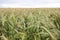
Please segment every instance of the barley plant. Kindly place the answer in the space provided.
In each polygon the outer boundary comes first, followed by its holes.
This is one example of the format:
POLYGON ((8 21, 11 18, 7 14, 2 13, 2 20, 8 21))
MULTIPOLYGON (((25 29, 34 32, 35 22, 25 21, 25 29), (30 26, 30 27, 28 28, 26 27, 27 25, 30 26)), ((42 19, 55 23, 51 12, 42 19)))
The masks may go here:
POLYGON ((60 11, 59 7, 58 9, 48 9, 50 8, 46 9, 48 8, 42 9, 37 9, 39 8, 35 9, 31 8, 33 9, 24 9, 26 8, 22 9, 12 9, 14 8, 8 9, 2 9, 4 8, 0 9, 0 40, 60 40, 60 13, 59 9, 60 11))

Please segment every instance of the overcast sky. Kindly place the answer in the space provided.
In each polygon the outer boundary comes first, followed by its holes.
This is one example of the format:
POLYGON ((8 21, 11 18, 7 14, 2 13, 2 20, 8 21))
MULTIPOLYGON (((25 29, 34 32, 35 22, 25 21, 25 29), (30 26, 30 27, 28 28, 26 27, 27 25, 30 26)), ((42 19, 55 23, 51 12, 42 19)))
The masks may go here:
POLYGON ((26 7, 27 8, 33 7, 33 8, 37 7, 41 8, 39 7, 60 7, 60 0, 0 0, 0 8, 18 8, 16 7, 22 8, 26 7))

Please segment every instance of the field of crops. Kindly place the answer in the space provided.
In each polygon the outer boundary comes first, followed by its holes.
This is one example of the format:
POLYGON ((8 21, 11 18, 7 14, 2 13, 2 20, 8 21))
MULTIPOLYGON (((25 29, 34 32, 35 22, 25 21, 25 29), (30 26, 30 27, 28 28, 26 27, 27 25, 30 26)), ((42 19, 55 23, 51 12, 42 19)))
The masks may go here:
POLYGON ((6 9, 0 8, 0 40, 60 40, 60 9, 59 8, 53 9, 55 8, 51 9, 53 8, 48 9, 50 8, 39 8, 41 9, 38 8, 34 9, 36 8, 27 9, 29 8, 24 9, 26 8, 20 9, 22 8, 18 9, 19 8, 15 9, 16 8, 6 9))

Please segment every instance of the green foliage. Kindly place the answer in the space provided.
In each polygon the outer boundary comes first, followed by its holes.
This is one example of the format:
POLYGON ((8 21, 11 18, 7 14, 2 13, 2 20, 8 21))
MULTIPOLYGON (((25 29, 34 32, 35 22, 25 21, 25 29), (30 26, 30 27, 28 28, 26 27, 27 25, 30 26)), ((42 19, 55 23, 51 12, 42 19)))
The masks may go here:
MULTIPOLYGON (((0 40, 60 40, 60 13, 59 12, 57 13, 53 12, 49 10, 50 11, 46 10, 46 11, 42 10, 39 10, 35 9, 35 11, 31 9, 32 10, 24 11, 28 9, 26 9, 21 11, 22 10, 18 11, 14 9, 15 10, 9 10, 11 9, 7 10, 2 10, 0 9, 1 10, 0 13, 0 40), (47 11, 48 11, 49 12, 45 12, 47 11)), ((56 8, 56 10, 57 10, 57 9, 56 8)), ((54 11, 55 11, 55 10, 54 9, 54 11)))

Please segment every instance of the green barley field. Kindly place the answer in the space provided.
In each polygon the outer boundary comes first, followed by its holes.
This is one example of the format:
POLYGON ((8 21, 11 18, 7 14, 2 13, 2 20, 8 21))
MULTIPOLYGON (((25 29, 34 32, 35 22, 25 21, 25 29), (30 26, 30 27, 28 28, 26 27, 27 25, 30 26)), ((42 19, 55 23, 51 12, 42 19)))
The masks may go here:
POLYGON ((27 8, 7 8, 9 9, 5 8, 0 8, 0 40, 60 40, 60 8, 29 8, 31 9, 27 8))

